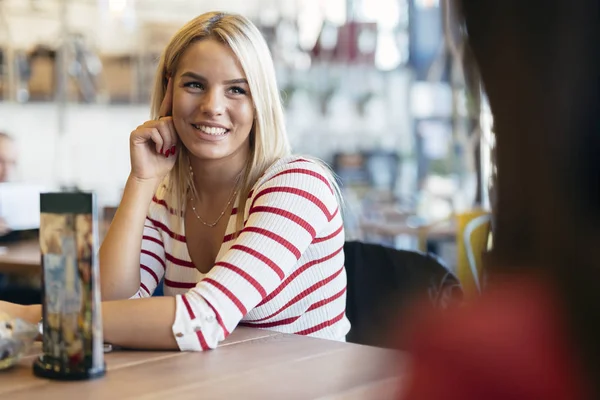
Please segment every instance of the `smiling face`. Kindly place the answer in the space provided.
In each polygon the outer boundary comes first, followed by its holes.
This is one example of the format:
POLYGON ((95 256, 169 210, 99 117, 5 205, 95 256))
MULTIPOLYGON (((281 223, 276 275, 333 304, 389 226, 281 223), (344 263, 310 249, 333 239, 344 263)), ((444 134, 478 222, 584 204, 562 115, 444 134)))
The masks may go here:
POLYGON ((179 61, 174 77, 172 114, 176 130, 181 140, 189 151, 191 156, 201 160, 221 160, 241 157, 245 158, 249 152, 249 139, 254 119, 254 109, 249 86, 242 68, 235 55, 229 47, 215 39, 205 39, 192 44, 184 53, 179 61))

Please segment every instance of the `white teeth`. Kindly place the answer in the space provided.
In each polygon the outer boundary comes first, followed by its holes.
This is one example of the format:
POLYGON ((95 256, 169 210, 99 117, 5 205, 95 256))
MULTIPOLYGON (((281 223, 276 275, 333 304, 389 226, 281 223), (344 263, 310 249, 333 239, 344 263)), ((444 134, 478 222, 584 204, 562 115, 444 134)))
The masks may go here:
POLYGON ((198 125, 193 125, 195 128, 207 134, 216 136, 225 134, 227 131, 227 129, 198 125))

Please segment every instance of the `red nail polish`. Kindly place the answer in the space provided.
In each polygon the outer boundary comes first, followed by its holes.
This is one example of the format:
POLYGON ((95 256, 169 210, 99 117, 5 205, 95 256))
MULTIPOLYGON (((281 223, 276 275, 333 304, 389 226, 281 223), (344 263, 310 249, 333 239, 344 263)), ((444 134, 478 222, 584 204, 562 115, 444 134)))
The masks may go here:
POLYGON ((161 146, 160 153, 161 154, 165 154, 163 153, 163 149, 161 146))
POLYGON ((174 153, 175 155, 176 150, 176 146, 172 146, 171 151, 172 156, 174 153))
POLYGON ((170 153, 170 150, 167 150, 165 153, 165 157, 168 157, 170 153))

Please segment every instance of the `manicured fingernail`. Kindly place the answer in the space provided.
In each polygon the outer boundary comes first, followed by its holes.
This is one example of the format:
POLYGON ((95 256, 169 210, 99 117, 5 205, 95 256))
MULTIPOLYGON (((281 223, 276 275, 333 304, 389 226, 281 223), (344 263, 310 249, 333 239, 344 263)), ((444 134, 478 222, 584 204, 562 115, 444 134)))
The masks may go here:
POLYGON ((161 154, 165 154, 163 153, 163 149, 161 146, 160 153, 161 154))
POLYGON ((176 146, 172 146, 171 150, 171 154, 175 154, 176 150, 176 146))
POLYGON ((165 157, 168 157, 170 153, 170 150, 167 150, 165 153, 165 157))

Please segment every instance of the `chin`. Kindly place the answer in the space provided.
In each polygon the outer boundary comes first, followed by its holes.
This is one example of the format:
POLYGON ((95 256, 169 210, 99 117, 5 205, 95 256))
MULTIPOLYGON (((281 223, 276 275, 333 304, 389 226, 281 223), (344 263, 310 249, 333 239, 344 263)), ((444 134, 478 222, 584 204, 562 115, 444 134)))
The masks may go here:
POLYGON ((195 146, 189 150, 190 154, 196 158, 202 160, 218 160, 226 158, 232 155, 232 152, 228 151, 224 149, 212 148, 206 148, 209 146, 195 146))
POLYGON ((232 142, 228 140, 220 141, 222 142, 209 143, 193 140, 190 146, 186 146, 191 156, 195 157, 196 159, 209 161, 210 160, 219 160, 240 157, 244 152, 244 148, 250 149, 248 140, 240 144, 232 142))

